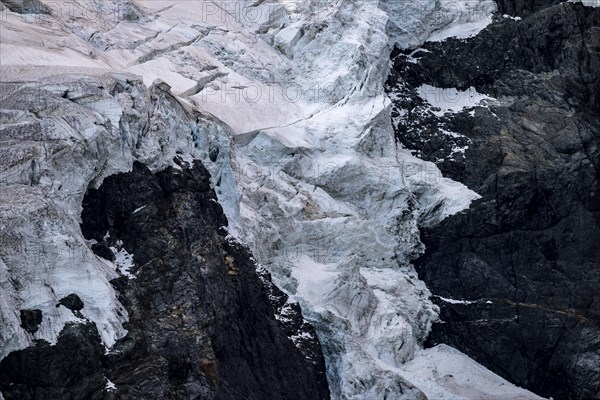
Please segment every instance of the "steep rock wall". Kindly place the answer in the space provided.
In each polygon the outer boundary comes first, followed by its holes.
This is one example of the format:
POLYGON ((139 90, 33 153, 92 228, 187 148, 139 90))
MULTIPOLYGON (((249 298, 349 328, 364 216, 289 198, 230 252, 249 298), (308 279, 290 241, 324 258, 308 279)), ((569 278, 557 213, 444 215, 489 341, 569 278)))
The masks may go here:
POLYGON ((501 18, 473 39, 428 43, 414 53, 398 54, 388 88, 398 100, 393 114, 398 139, 426 159, 434 161, 444 172, 483 195, 469 210, 421 232, 427 253, 416 262, 420 277, 427 282, 442 309, 442 323, 434 325, 431 343, 445 342, 457 347, 500 374, 540 394, 557 398, 594 398, 599 396, 598 292, 600 281, 599 249, 600 240, 599 210, 600 80, 600 9, 572 2, 533 9, 531 15, 521 20, 501 18))

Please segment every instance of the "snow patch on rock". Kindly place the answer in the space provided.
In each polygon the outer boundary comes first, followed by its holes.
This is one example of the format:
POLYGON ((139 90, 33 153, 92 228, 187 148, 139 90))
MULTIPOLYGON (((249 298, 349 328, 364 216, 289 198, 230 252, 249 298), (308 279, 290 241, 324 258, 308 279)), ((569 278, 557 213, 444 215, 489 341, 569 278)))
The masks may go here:
POLYGON ((424 84, 417 89, 420 96, 434 108, 432 111, 436 116, 442 117, 446 113, 456 113, 479 106, 485 106, 487 102, 495 100, 484 94, 478 93, 473 86, 465 90, 461 90, 454 88, 440 88, 424 84))
POLYGON ((416 385, 421 388, 430 399, 461 400, 471 399, 492 400, 541 400, 542 398, 526 390, 515 386, 499 376, 492 373, 459 351, 443 344, 427 349, 419 350, 416 357, 411 361, 403 365, 400 369, 404 375, 416 385))
MULTIPOLYGON (((132 272, 132 270, 135 266, 132 254, 128 253, 126 249, 122 246, 122 242, 119 240, 117 243, 117 247, 111 247, 110 249, 113 253, 115 257, 114 264, 117 272, 131 279, 136 277, 132 272)), ((134 214, 144 208, 144 206, 134 211, 134 214)))
POLYGON ((590 7, 600 7, 600 0, 569 0, 569 2, 580 2, 584 5, 590 7))

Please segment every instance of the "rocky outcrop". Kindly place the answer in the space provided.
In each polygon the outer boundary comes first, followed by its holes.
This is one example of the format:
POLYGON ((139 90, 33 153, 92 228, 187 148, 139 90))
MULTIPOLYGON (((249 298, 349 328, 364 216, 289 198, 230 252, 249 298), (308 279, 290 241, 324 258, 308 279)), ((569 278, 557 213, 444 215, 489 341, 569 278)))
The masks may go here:
POLYGON ((68 323, 63 329, 55 346, 50 346, 46 341, 40 341, 33 347, 11 353, 0 362, 0 390, 6 400, 11 399, 79 399, 83 398, 108 399, 113 398, 107 393, 102 393, 106 387, 107 380, 103 375, 103 359, 105 350, 102 344, 94 323, 78 324, 68 323))
POLYGON ((30 333, 35 333, 38 329, 39 325, 42 321, 42 310, 33 309, 35 310, 20 310, 21 322, 21 327, 30 333))
POLYGON ((445 342, 460 349, 504 377, 547 397, 588 399, 600 397, 600 309, 597 290, 600 285, 600 71, 600 10, 575 3, 554 4, 499 2, 500 12, 509 4, 517 8, 517 15, 529 16, 522 20, 500 19, 472 39, 426 43, 421 51, 397 52, 387 89, 396 97, 393 115, 398 140, 426 159, 436 162, 442 171, 483 196, 469 209, 421 232, 427 251, 416 263, 420 278, 425 279, 441 309, 441 322, 434 326, 431 343, 445 342), (443 98, 448 93, 441 88, 456 88, 466 94, 481 93, 492 99, 478 104, 467 98, 464 109, 452 112, 436 109, 424 98, 422 84, 443 98))
MULTIPOLYGON (((12 353, 1 362, 0 387, 6 399, 84 398, 99 399, 179 398, 258 399, 271 398, 328 399, 329 395, 322 353, 313 328, 302 319, 299 307, 287 303, 287 297, 271 283, 268 274, 256 271, 257 266, 244 246, 226 238, 227 221, 210 185, 209 174, 199 161, 190 166, 178 158, 178 166, 154 174, 142 164, 136 162, 132 172, 109 176, 99 189, 90 189, 84 200, 82 231, 86 237, 111 248, 133 254, 132 276, 112 280, 129 314, 128 332, 106 355, 94 323, 68 324, 61 333, 57 345, 51 347, 44 343, 12 353)), ((85 306, 75 294, 61 300, 61 304, 74 310, 85 306)))

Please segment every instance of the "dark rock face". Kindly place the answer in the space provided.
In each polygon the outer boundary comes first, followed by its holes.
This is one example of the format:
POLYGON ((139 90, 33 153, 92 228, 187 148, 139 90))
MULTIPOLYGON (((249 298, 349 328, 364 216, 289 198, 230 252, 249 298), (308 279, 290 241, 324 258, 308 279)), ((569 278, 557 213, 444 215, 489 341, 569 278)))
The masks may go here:
POLYGON ((564 0, 496 0, 498 10, 498 14, 502 15, 506 14, 512 16, 526 17, 543 8, 561 3, 564 0))
POLYGON ((0 362, 0 389, 5 399, 73 399, 92 398, 103 399, 101 394, 107 381, 102 374, 102 361, 104 350, 94 324, 67 324, 63 329, 55 346, 51 346, 45 341, 38 342, 34 347, 11 353, 0 362))
POLYGON ((37 332, 38 328, 42 321, 42 311, 38 309, 34 309, 30 310, 20 310, 21 326, 27 331, 32 334, 37 332))
POLYGON ((92 251, 98 256, 110 261, 115 261, 116 258, 115 255, 111 250, 107 244, 103 242, 99 242, 101 243, 96 243, 91 246, 92 251))
POLYGON ((472 39, 427 43, 412 64, 406 54, 397 54, 387 88, 398 97, 393 114, 398 140, 424 158, 436 163, 445 174, 462 182, 483 196, 468 210, 447 219, 439 225, 421 230, 427 252, 416 262, 418 272, 436 296, 474 301, 468 304, 450 304, 437 297, 443 322, 434 326, 431 343, 444 342, 457 347, 502 376, 537 393, 556 398, 600 399, 600 190, 600 9, 571 3, 557 5, 530 3, 531 16, 519 21, 501 19, 472 39), (417 92, 422 83, 441 88, 475 89, 498 100, 490 106, 438 117, 417 92), (447 135, 443 131, 459 132, 459 136, 447 135), (459 147, 469 147, 457 154, 459 147))
POLYGON ((329 399, 329 394, 322 353, 313 328, 302 317, 299 308, 287 303, 287 297, 271 283, 269 274, 257 267, 247 249, 225 237, 227 221, 210 185, 208 172, 198 161, 192 166, 178 160, 180 167, 153 174, 142 164, 136 162, 132 172, 108 177, 98 190, 90 189, 84 200, 82 231, 87 238, 102 241, 109 232, 106 246, 121 246, 134 256, 134 279, 123 277, 113 281, 129 313, 128 334, 116 344, 110 353, 105 354, 94 325, 70 325, 63 330, 56 348, 42 344, 13 353, 1 363, 0 388, 6 399, 46 399, 50 398, 129 399, 151 398, 182 399, 329 399), (70 379, 56 379, 53 374, 68 374, 70 379), (116 390, 106 388, 107 379, 114 383, 116 390), (28 375, 38 374, 35 380, 28 375))
POLYGON ((60 300, 58 305, 57 306, 61 305, 73 311, 80 311, 84 306, 83 302, 82 301, 79 297, 79 296, 73 293, 72 293, 67 296, 63 298, 60 300))

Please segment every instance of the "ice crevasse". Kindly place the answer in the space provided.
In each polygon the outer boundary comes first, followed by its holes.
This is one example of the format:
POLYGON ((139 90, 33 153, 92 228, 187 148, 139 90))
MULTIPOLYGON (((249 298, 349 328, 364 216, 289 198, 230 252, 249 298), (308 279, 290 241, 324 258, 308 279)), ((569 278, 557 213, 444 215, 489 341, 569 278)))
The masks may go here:
MULTIPOLYGON (((126 2, 97 1, 93 9, 79 0, 72 2, 70 11, 42 0, 52 12, 33 20, 5 9, 0 48, 4 73, 26 70, 30 79, 44 79, 39 71, 50 66, 57 73, 75 72, 99 75, 108 72, 140 75, 148 87, 160 79, 182 104, 208 117, 185 125, 167 121, 180 131, 192 132, 193 142, 179 137, 166 142, 169 150, 144 155, 154 169, 165 167, 176 151, 202 160, 211 173, 216 192, 230 222, 230 233, 248 245, 258 261, 271 272, 277 284, 301 304, 304 315, 315 325, 325 354, 331 391, 334 399, 379 399, 399 393, 407 399, 419 398, 423 392, 431 398, 494 398, 500 394, 515 398, 536 398, 531 394, 513 386, 447 346, 423 351, 421 347, 438 312, 425 285, 419 280, 410 262, 424 250, 419 240, 419 226, 433 224, 468 207, 478 195, 461 184, 444 178, 434 164, 416 158, 396 143, 390 119, 390 102, 383 89, 393 45, 413 49, 429 39, 472 35, 489 23, 496 4, 491 0, 450 2, 445 0, 391 1, 356 0, 322 1, 273 1, 133 0, 126 2), (427 374, 437 364, 455 379, 427 374), (87 12, 78 18, 71 15, 79 3, 87 12), (478 377, 476 384, 460 378, 471 374, 478 377)), ((86 317, 95 321, 108 348, 125 333, 121 326, 125 314, 108 282, 115 273, 108 265, 86 261, 88 286, 99 292, 81 296, 94 306, 86 317)), ((56 291, 66 294, 82 284, 66 263, 25 287, 0 294, 3 303, 26 301, 29 308, 44 308, 43 301, 50 303, 44 284, 51 280, 56 291)), ((99 101, 87 104, 97 114, 111 121, 113 127, 122 126, 128 102, 116 104, 99 101)), ((77 229, 76 196, 52 204, 67 226, 77 229)), ((54 320, 42 324, 39 336, 52 341, 71 316, 54 310, 54 320)), ((124 159, 109 154, 111 169, 104 175, 129 169, 134 156, 124 159)), ((24 347, 29 343, 16 329, 6 351, 24 347)), ((74 248, 82 244, 76 233, 60 231, 74 248)), ((84 191, 88 181, 70 180, 73 192, 84 191)), ((45 224, 47 238, 59 238, 58 228, 45 224)))

